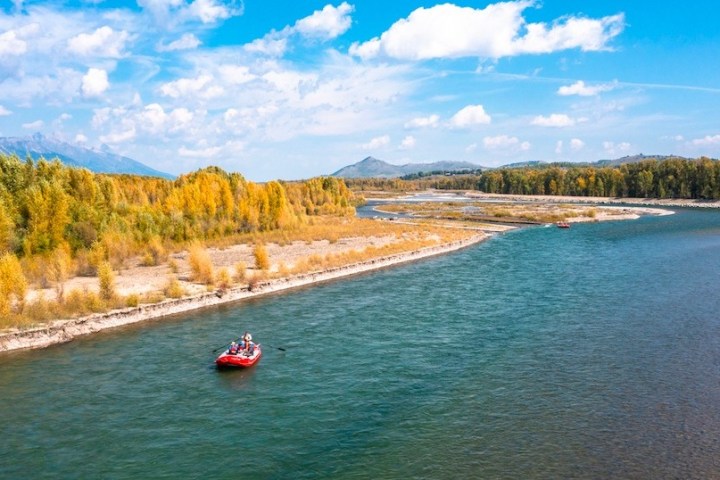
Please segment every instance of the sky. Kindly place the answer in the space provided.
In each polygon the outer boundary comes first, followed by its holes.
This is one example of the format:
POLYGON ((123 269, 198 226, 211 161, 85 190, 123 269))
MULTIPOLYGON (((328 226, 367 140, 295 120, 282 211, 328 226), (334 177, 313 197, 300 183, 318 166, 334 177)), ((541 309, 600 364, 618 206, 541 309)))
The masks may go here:
POLYGON ((370 155, 393 164, 464 161, 487 167, 534 160, 584 162, 638 154, 720 158, 720 2, 523 0, 499 2, 461 0, 447 2, 401 0, 316 1, 312 0, 82 0, 66 1, 0 0, 0 136, 25 136, 39 133, 90 148, 106 149, 175 175, 214 165, 256 181, 300 179, 329 174, 370 155))

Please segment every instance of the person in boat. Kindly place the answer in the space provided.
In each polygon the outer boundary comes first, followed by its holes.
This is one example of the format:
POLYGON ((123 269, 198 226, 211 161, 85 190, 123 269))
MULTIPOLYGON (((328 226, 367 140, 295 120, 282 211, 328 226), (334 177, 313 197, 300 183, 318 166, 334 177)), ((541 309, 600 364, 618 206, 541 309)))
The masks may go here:
POLYGON ((239 345, 234 341, 232 341, 228 350, 228 353, 234 355, 238 353, 239 353, 240 349, 240 345, 239 345))
POLYGON ((244 332, 246 333, 242 336, 243 344, 244 342, 244 347, 243 351, 249 355, 253 355, 252 354, 255 350, 255 345, 252 340, 252 335, 250 335, 250 332, 244 332))
POLYGON ((242 337, 242 338, 244 345, 244 350, 246 351, 250 351, 251 346, 252 342, 252 337, 250 333, 246 331, 242 337))

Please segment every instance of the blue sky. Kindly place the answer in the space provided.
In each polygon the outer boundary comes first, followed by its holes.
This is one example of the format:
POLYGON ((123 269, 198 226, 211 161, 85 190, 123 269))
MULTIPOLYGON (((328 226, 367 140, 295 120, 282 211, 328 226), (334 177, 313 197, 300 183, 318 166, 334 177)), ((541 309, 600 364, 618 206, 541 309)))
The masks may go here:
POLYGON ((321 1, 237 0, 40 1, 4 0, 0 2, 0 136, 24 136, 38 132, 92 148, 107 148, 174 175, 214 164, 254 180, 297 179, 326 174, 371 155, 395 164, 456 160, 492 167, 519 161, 592 161, 641 153, 720 157, 720 35, 718 2, 517 0, 504 2, 458 1, 451 3, 396 0, 321 1))

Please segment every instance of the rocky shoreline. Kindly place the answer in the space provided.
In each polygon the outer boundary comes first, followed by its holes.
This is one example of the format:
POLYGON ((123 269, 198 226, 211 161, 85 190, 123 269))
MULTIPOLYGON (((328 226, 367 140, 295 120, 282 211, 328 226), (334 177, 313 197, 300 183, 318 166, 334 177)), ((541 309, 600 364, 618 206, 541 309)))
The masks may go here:
POLYGON ((410 252, 386 256, 371 260, 315 272, 261 282, 250 288, 246 286, 216 291, 129 308, 72 319, 54 321, 45 326, 0 333, 0 352, 28 349, 44 348, 53 345, 68 342, 79 336, 91 334, 99 331, 145 321, 158 319, 172 315, 269 294, 332 280, 413 261, 454 251, 476 244, 490 237, 486 234, 478 234, 467 239, 425 248, 410 252))

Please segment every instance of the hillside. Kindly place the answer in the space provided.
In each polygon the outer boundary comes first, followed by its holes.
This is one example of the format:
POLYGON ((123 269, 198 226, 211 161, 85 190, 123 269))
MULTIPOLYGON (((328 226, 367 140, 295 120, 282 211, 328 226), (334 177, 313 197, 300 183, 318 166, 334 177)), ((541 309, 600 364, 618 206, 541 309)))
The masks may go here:
POLYGON ((430 163, 395 165, 386 162, 372 157, 368 157, 359 162, 345 167, 333 173, 331 176, 345 178, 391 178, 400 177, 421 172, 446 171, 452 171, 475 170, 484 168, 478 165, 466 162, 442 161, 430 163))
POLYGON ((108 152, 91 149, 68 143, 37 133, 27 137, 0 137, 0 152, 9 155, 16 155, 23 160, 28 156, 36 160, 42 157, 47 160, 58 159, 67 166, 84 168, 97 173, 118 173, 167 178, 173 178, 173 176, 153 169, 135 160, 108 152))

